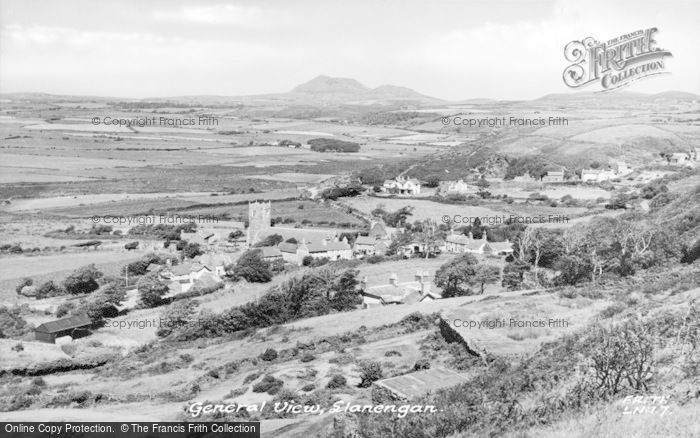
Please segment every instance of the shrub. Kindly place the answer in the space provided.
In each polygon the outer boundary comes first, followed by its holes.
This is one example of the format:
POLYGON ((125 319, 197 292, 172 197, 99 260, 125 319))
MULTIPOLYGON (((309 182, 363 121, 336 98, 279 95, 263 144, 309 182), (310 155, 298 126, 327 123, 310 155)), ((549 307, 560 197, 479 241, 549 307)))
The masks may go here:
POLYGON ((84 294, 92 292, 98 289, 99 287, 97 280, 103 277, 103 273, 96 268, 94 264, 90 264, 90 265, 77 269, 66 278, 63 283, 64 289, 71 294, 84 294))
POLYGON ((31 286, 33 285, 33 281, 31 278, 25 277, 19 283, 16 287, 15 289, 17 294, 21 294, 23 288, 27 286, 31 286))
POLYGON ((304 363, 313 361, 316 357, 313 354, 309 353, 305 353, 300 359, 300 361, 304 363))
POLYGON ((21 342, 16 344, 12 347, 12 351, 19 352, 24 351, 24 348, 22 343, 21 342))
POLYGON ((268 348, 265 352, 260 355, 260 359, 266 361, 271 361, 275 360, 278 356, 278 352, 274 349, 272 348, 268 348))
POLYGON ((388 350, 390 351, 386 351, 384 355, 386 357, 399 356, 399 357, 403 355, 398 351, 394 350, 388 350))
POLYGON ((430 369, 431 365, 428 359, 419 359, 414 365, 413 369, 415 370, 413 371, 418 371, 423 370, 430 369))
POLYGON ((316 388, 315 384, 311 384, 313 383, 305 385, 300 389, 305 392, 310 392, 316 389, 316 388))
POLYGON ((361 377, 361 381, 359 387, 365 388, 370 387, 372 383, 382 378, 383 373, 380 363, 375 361, 364 361, 359 364, 361 377))
POLYGON ((252 386, 252 392, 260 393, 265 392, 271 395, 275 395, 281 389, 284 384, 282 380, 277 379, 271 375, 267 375, 258 383, 252 386))
POLYGON ((329 381, 327 385, 328 390, 329 389, 335 389, 340 388, 346 386, 347 382, 347 379, 343 376, 339 374, 334 374, 329 381))
POLYGON ((247 375, 244 380, 244 384, 247 384, 259 378, 262 373, 258 372, 257 372, 247 375))

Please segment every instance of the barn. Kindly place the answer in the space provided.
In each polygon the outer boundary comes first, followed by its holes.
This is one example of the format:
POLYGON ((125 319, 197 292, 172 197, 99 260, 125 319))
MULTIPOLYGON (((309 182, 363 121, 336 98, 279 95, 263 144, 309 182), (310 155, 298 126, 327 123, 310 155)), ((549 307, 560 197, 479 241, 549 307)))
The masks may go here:
POLYGON ((64 336, 70 336, 74 338, 85 336, 89 327, 92 325, 92 321, 87 315, 76 315, 44 323, 35 328, 35 340, 48 343, 55 343, 56 338, 64 336))

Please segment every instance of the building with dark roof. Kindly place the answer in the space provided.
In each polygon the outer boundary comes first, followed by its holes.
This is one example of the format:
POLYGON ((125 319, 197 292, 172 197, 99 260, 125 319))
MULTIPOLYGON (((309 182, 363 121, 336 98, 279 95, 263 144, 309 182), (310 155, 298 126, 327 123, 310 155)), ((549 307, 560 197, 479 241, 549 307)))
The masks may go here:
POLYGON ((35 328, 35 340, 48 343, 55 343, 56 338, 66 336, 70 336, 76 338, 84 336, 88 333, 87 329, 92 325, 92 320, 86 315, 80 314, 44 323, 35 328))

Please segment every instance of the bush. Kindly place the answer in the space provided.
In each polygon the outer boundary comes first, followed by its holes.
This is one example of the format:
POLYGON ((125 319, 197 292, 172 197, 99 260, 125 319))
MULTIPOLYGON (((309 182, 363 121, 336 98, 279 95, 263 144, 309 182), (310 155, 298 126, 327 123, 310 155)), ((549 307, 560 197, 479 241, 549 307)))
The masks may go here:
POLYGON ((272 348, 268 348, 265 352, 260 355, 260 359, 264 361, 271 361, 275 360, 278 356, 278 352, 274 349, 272 348))
POLYGON ((27 286, 32 286, 33 284, 33 279, 26 277, 24 277, 16 287, 15 289, 17 294, 21 294, 23 288, 27 286))
POLYGON ((313 384, 307 384, 302 387, 301 390, 305 392, 310 392, 316 389, 316 386, 313 384))
POLYGON ((327 385, 328 390, 329 389, 336 389, 342 387, 344 387, 347 383, 347 381, 345 377, 339 374, 336 374, 331 377, 327 385))
POLYGON ((260 393, 264 392, 274 396, 283 386, 283 381, 278 379, 271 375, 267 375, 258 383, 252 386, 252 392, 260 393))
POLYGON ((419 359, 414 365, 413 369, 415 370, 413 371, 418 371, 423 370, 430 369, 431 365, 428 359, 419 359))
POLYGON ((399 357, 403 355, 398 351, 394 350, 388 350, 390 351, 386 351, 384 355, 386 357, 398 356, 399 357))
POLYGON ((370 387, 372 383, 382 378, 383 374, 380 362, 372 361, 364 361, 359 364, 361 377, 361 381, 359 387, 365 388, 370 387))
POLYGON ((309 353, 305 353, 300 359, 300 361, 304 363, 309 362, 310 362, 316 359, 316 358, 313 354, 309 353))
POLYGON ((99 287, 97 280, 103 277, 103 273, 96 268, 94 264, 90 264, 90 265, 80 268, 75 271, 66 278, 63 283, 64 289, 71 294, 83 294, 90 293, 98 289, 99 287))
POLYGON ((262 373, 258 372, 257 372, 247 375, 244 380, 244 384, 247 384, 259 378, 262 373))

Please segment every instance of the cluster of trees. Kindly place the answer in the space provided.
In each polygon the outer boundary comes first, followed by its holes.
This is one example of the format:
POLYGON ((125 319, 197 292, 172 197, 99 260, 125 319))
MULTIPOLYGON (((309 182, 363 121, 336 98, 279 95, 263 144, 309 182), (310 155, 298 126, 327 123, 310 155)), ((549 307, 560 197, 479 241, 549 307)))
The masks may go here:
POLYGON ((220 336, 251 328, 259 328, 330 313, 352 310, 361 302, 357 289, 358 284, 357 277, 358 271, 351 269, 342 270, 329 266, 306 272, 303 276, 293 279, 274 287, 255 302, 251 302, 239 307, 232 308, 220 314, 199 314, 199 324, 186 326, 176 332, 177 339, 191 339, 220 336))
POLYGON ((183 224, 177 225, 158 224, 156 225, 150 224, 138 225, 129 229, 128 234, 134 236, 153 236, 165 240, 180 240, 180 233, 183 231, 189 233, 195 232, 197 226, 195 222, 188 222, 183 224))
POLYGON ((308 141, 311 150, 317 152, 357 152, 361 149, 359 143, 329 138, 316 138, 308 141))
POLYGON ((238 280, 243 279, 249 282, 260 283, 265 283, 271 281, 274 275, 284 270, 284 260, 278 260, 269 262, 263 259, 260 249, 253 248, 241 255, 241 256, 234 265, 229 265, 225 267, 226 272, 228 277, 233 280, 238 280))
POLYGON ((344 186, 337 186, 323 190, 320 195, 321 199, 336 200, 341 197, 354 197, 359 195, 365 191, 365 189, 360 182, 353 182, 344 186))
POLYGON ((625 276, 634 274, 638 269, 645 269, 679 259, 681 254, 681 245, 677 234, 665 227, 637 217, 622 219, 597 217, 587 224, 579 224, 563 230, 529 227, 514 238, 514 254, 511 260, 512 264, 506 267, 504 278, 504 286, 514 290, 520 288, 525 272, 533 270, 535 286, 548 282, 543 275, 542 268, 547 268, 558 273, 551 281, 555 284, 564 284, 571 285, 588 281, 595 281, 606 275, 625 276))
POLYGON ((497 283, 500 279, 500 270, 497 266, 481 263, 471 254, 464 254, 441 266, 436 273, 434 281, 436 285, 442 289, 443 298, 479 294, 483 294, 486 284, 497 283))

